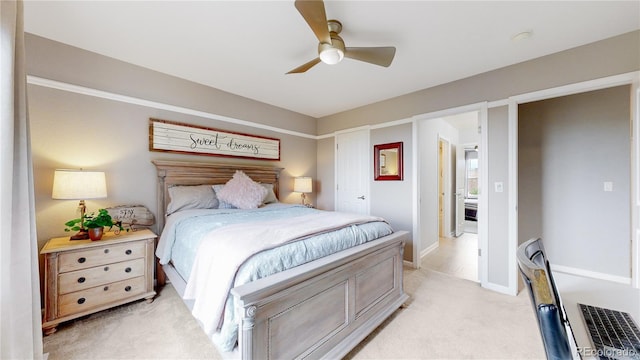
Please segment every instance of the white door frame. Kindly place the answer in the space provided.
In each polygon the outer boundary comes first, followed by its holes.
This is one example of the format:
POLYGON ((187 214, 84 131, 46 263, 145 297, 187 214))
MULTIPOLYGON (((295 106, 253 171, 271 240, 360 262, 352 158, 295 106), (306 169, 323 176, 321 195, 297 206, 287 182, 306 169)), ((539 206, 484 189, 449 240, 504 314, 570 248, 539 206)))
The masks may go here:
POLYGON ((636 288, 640 288, 640 247, 638 243, 640 239, 640 186, 640 147, 638 139, 640 135, 640 71, 628 73, 557 87, 510 97, 508 101, 509 110, 508 131, 508 143, 509 151, 508 158, 509 166, 508 191, 509 203, 508 215, 509 231, 509 292, 517 295, 518 287, 518 273, 516 259, 516 254, 518 243, 518 218, 517 213, 518 185, 517 167, 518 151, 518 104, 542 100, 624 85, 631 85, 632 120, 631 167, 631 227, 631 285, 636 288))
MULTIPOLYGON (((481 129, 486 129, 487 121, 487 102, 478 103, 417 115, 413 117, 413 149, 414 159, 413 163, 414 185, 413 219, 414 229, 413 227, 414 238, 413 261, 414 267, 419 268, 422 239, 420 237, 421 233, 420 228, 420 174, 419 167, 421 156, 418 145, 418 122, 428 120, 436 119, 464 113, 477 111, 479 115, 479 125, 481 129)), ((488 176, 487 171, 481 169, 488 169, 487 151, 488 141, 488 136, 486 130, 480 131, 480 140, 478 145, 481 150, 479 153, 480 173, 479 184, 480 192, 478 198, 478 214, 487 214, 487 193, 484 189, 488 183, 488 176)), ((478 279, 482 287, 487 287, 488 260, 489 256, 487 233, 488 216, 478 216, 478 247, 481 254, 478 258, 478 264, 479 268, 478 279)))

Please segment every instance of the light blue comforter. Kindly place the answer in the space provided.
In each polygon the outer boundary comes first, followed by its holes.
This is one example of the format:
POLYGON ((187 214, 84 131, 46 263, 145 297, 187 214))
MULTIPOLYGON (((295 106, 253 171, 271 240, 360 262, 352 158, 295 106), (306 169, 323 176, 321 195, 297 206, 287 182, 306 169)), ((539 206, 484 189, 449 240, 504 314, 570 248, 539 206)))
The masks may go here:
MULTIPOLYGON (((210 232, 228 225, 259 221, 269 221, 289 218, 293 222, 297 217, 321 211, 298 205, 289 205, 277 203, 253 210, 223 209, 201 210, 189 210, 172 214, 168 219, 156 252, 162 264, 172 263, 183 279, 189 279, 192 268, 201 239, 210 232)), ((341 229, 285 244, 279 247, 261 252, 248 259, 240 268, 235 278, 234 287, 311 261, 392 233, 392 228, 385 222, 379 221, 349 226, 341 229)), ((209 335, 221 351, 232 351, 236 344, 238 332, 233 297, 229 296, 224 310, 224 321, 218 332, 209 335)))

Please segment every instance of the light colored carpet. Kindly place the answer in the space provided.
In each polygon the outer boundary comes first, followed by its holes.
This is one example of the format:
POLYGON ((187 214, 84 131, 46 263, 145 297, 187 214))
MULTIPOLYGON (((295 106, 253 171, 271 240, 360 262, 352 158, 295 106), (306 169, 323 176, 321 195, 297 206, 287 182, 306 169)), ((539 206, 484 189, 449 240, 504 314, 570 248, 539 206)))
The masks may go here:
MULTIPOLYGON (((405 269, 405 290, 411 297, 406 308, 399 310, 345 358, 350 359, 461 359, 465 358, 502 359, 544 359, 544 352, 527 293, 514 297, 500 294, 480 288, 476 283, 424 269, 405 269)), ((169 284, 160 293, 153 303, 137 302, 62 324, 56 333, 44 338, 44 349, 50 360, 61 359, 220 359, 219 355, 190 314, 173 288, 169 284)))
POLYGON ((143 300, 118 307, 61 324, 54 334, 44 337, 44 352, 49 354, 48 360, 69 359, 221 359, 214 347, 175 291, 172 286, 167 285, 160 292, 152 303, 148 304, 143 300))

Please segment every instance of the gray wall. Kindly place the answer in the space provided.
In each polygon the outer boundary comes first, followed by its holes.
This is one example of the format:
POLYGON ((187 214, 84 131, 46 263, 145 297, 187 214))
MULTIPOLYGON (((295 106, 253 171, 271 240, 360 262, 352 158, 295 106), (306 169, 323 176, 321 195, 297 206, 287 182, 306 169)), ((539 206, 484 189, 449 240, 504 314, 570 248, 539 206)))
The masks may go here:
POLYGON ((323 118, 318 123, 318 134, 327 134, 337 130, 346 129, 369 124, 377 124, 393 120, 409 118, 416 115, 479 102, 505 99, 511 96, 549 88, 638 70, 640 66, 640 31, 634 31, 626 34, 510 66, 426 89, 323 118))
MULTIPOLYGON (((317 179, 315 119, 227 93, 31 35, 26 34, 27 74, 188 108, 308 134, 311 138, 298 136, 137 105, 58 90, 36 85, 29 85, 28 90, 35 183, 37 233, 40 248, 50 237, 66 235, 63 223, 76 216, 77 201, 51 200, 51 190, 54 170, 58 168, 79 168, 104 170, 107 176, 108 198, 87 201, 88 211, 94 211, 101 207, 124 204, 141 204, 156 212, 156 177, 152 159, 175 159, 195 161, 226 162, 279 166, 284 168, 280 184, 282 201, 293 203, 299 202, 299 194, 292 194, 292 177, 306 175, 317 179), (149 121, 150 117, 281 139, 281 160, 276 162, 244 159, 161 153, 148 151, 149 121)), ((310 202, 316 201, 312 193, 310 202)))
POLYGON ((630 278, 631 215, 630 210, 630 156, 631 152, 630 131, 630 86, 618 87, 519 105, 519 167, 518 171, 519 185, 519 241, 523 242, 532 237, 542 237, 551 262, 558 265, 630 278), (604 192, 604 182, 613 182, 613 192, 604 192))
MULTIPOLYGON (((371 200, 370 204, 371 214, 385 218, 395 230, 405 230, 411 233, 413 229, 412 207, 413 191, 412 186, 413 170, 411 165, 413 161, 412 146, 413 146, 412 135, 412 124, 407 124, 372 130, 370 134, 372 149, 374 145, 396 142, 403 142, 403 162, 404 176, 402 181, 373 181, 374 177, 372 173, 370 177, 371 200)), ((405 243, 404 258, 406 260, 411 261, 413 256, 413 244, 405 243)), ((373 160, 373 149, 369 158, 373 160)), ((371 168, 373 171, 373 163, 371 168)))
POLYGON ((504 106, 490 109, 489 108, 487 125, 488 141, 485 151, 488 161, 488 184, 481 190, 486 193, 487 205, 488 261, 488 271, 487 278, 488 282, 507 287, 509 283, 509 277, 508 224, 508 195, 509 191, 508 180, 508 156, 509 152, 508 143, 508 108, 504 106), (503 183, 503 192, 495 192, 495 182, 503 183))
MULTIPOLYGON (((318 120, 318 135, 331 134, 339 130, 409 118, 423 114, 488 101, 504 100, 516 95, 640 70, 640 30, 619 36, 481 74, 330 116, 318 120)), ((488 281, 496 285, 507 286, 509 277, 508 270, 509 257, 507 245, 508 241, 508 205, 507 201, 508 187, 507 139, 508 129, 506 107, 490 109, 488 118, 489 158, 489 168, 482 170, 490 173, 488 204, 488 244, 490 253, 488 281), (494 181, 504 182, 504 193, 493 193, 494 181)), ((323 194, 326 207, 332 206, 333 194, 323 194)), ((328 174, 319 173, 318 182, 332 181, 328 174)), ((318 158, 328 159, 319 147, 318 158)), ((423 243, 428 244, 430 240, 422 239, 423 243)), ((422 227, 430 225, 422 222, 422 227)), ((629 251, 627 246, 624 251, 629 251)))
MULTIPOLYGON (((439 241, 439 202, 438 198, 439 188, 438 189, 439 181, 438 170, 439 162, 439 151, 438 142, 440 137, 446 139, 452 146, 458 144, 458 130, 441 118, 418 120, 419 157, 420 185, 420 245, 417 251, 421 252, 439 241)), ((455 182, 455 178, 451 177, 451 182, 455 182)), ((445 229, 446 233, 450 229, 445 229)))

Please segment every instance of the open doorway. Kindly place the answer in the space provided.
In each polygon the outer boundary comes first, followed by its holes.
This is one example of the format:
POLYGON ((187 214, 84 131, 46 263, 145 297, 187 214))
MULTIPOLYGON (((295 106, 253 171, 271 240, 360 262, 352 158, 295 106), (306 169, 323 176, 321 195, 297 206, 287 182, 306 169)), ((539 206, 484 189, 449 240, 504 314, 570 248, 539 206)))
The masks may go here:
POLYGON ((430 163, 426 162, 420 165, 431 169, 422 170, 437 172, 437 241, 422 254, 421 267, 448 274, 453 276, 479 282, 478 261, 478 219, 481 215, 478 211, 479 175, 479 145, 480 141, 478 132, 479 112, 473 111, 427 121, 430 125, 423 128, 432 130, 422 130, 421 136, 437 136, 437 161, 430 163))

